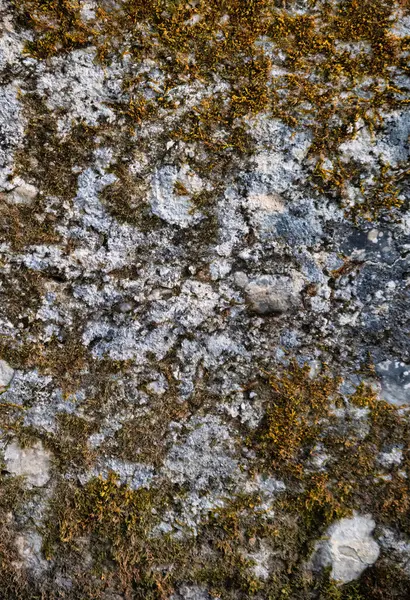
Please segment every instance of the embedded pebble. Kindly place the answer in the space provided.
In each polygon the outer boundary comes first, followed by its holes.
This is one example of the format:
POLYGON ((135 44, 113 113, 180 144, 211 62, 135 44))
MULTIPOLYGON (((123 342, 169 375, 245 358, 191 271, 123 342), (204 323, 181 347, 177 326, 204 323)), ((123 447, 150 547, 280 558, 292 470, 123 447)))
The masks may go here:
POLYGON ((11 382, 13 378, 14 374, 14 370, 6 361, 2 360, 0 360, 0 391, 8 386, 11 382))
POLYGON ((325 567, 331 567, 331 578, 340 583, 347 583, 356 579, 362 574, 364 570, 376 562, 380 553, 379 545, 372 536, 376 523, 370 516, 356 514, 351 518, 344 518, 330 526, 323 539, 316 545, 316 556, 312 559, 316 566, 325 567))
POLYGON ((246 298, 251 310, 256 313, 262 315, 268 315, 287 312, 298 305, 298 291, 294 283, 291 278, 279 276, 262 276, 251 281, 245 288, 246 298))
POLYGON ((30 487, 42 487, 46 485, 50 478, 51 456, 50 452, 44 448, 40 440, 30 447, 23 448, 15 440, 7 445, 4 454, 4 459, 7 471, 16 476, 24 476, 25 480, 30 487))

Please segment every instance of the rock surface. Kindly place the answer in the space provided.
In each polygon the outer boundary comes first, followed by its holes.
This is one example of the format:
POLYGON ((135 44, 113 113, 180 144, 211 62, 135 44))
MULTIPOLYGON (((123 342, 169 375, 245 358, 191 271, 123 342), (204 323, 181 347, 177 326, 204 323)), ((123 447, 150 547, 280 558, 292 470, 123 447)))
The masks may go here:
POLYGON ((410 250, 410 79, 409 75, 410 7, 408 0, 147 0, 0 0, 0 590, 14 600, 101 598, 105 600, 235 600, 352 598, 408 600, 410 596, 410 449, 410 250), (307 551, 316 547, 315 568, 307 574, 307 551))
POLYGON ((296 281, 289 277, 277 276, 262 276, 253 280, 246 285, 245 290, 248 302, 252 311, 261 315, 266 315, 287 312, 298 305, 299 295, 302 287, 301 282, 296 281))

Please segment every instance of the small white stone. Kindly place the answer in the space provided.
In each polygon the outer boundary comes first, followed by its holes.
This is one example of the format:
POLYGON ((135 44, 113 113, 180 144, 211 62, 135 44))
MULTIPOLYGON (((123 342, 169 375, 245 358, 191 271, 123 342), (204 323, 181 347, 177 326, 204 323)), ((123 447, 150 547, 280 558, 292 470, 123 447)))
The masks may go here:
POLYGON ((239 287, 243 288, 246 287, 249 281, 247 274, 243 272, 239 271, 234 274, 234 276, 235 284, 239 287))
POLYGON ((83 22, 91 21, 96 18, 96 14, 95 12, 96 6, 95 2, 91 1, 85 1, 82 6, 80 10, 81 18, 83 22))
POLYGON ((261 276, 249 283, 245 289, 247 301, 252 311, 261 315, 277 314, 286 312, 299 303, 299 293, 302 287, 299 280, 290 277, 282 276, 261 276))
POLYGON ((229 261, 222 259, 216 259, 210 263, 209 269, 210 271, 211 279, 214 280, 222 279, 229 273, 231 269, 231 265, 229 261))
POLYGON ((377 243, 378 239, 379 233, 377 229, 372 229, 368 234, 368 240, 374 243, 377 243))
POLYGON ((152 177, 151 188, 150 201, 152 213, 168 223, 172 225, 177 225, 184 228, 197 223, 203 218, 200 212, 194 210, 194 206, 191 201, 191 195, 201 191, 203 188, 202 180, 185 165, 178 169, 176 167, 167 165, 155 171, 152 177), (175 184, 181 183, 186 190, 187 194, 181 194, 175 191, 175 184))
POLYGON ((383 452, 379 454, 378 460, 384 467, 388 468, 401 463, 403 459, 403 451, 399 448, 395 447, 390 450, 390 452, 383 452))
POLYGON ((260 580, 265 581, 269 578, 270 572, 270 563, 272 555, 272 550, 266 542, 262 540, 260 543, 260 547, 257 552, 247 553, 245 556, 253 562, 253 566, 250 568, 253 572, 255 577, 260 580))
POLYGON ((155 381, 153 381, 147 384, 147 388, 148 392, 150 392, 156 395, 162 395, 166 392, 166 388, 165 385, 162 385, 161 382, 155 381))
POLYGON ((347 583, 358 578, 365 569, 375 563, 380 553, 379 546, 372 536, 373 531, 375 527, 375 523, 371 516, 363 516, 356 514, 351 518, 345 518, 335 523, 328 529, 325 540, 319 542, 316 547, 316 563, 321 567, 331 566, 331 577, 341 583, 347 583))
POLYGON ((0 391, 8 386, 12 380, 14 375, 14 370, 6 361, 2 360, 0 360, 0 391))
POLYGON ((40 441, 36 442, 31 448, 22 448, 16 441, 12 441, 6 448, 4 456, 7 471, 17 476, 24 476, 29 486, 40 487, 46 485, 50 478, 50 452, 45 449, 40 441))
POLYGON ((261 211, 267 213, 283 213, 285 210, 285 201, 280 195, 273 192, 274 193, 268 194, 251 194, 247 200, 247 204, 249 209, 255 211, 261 211))

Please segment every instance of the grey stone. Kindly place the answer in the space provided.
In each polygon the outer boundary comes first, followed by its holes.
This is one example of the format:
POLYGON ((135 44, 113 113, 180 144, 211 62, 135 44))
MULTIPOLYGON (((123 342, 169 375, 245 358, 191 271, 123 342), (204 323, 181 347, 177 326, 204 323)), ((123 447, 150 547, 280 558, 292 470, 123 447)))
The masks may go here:
POLYGON ((200 586, 192 585, 183 585, 179 588, 177 593, 172 595, 170 600, 220 600, 215 596, 211 596, 205 588, 200 586))
POLYGON ((381 393, 381 398, 395 406, 406 405, 410 405, 410 366, 400 361, 386 360, 376 365, 376 369, 381 379, 381 384, 382 388, 381 393))
POLYGON ((205 490, 212 486, 220 490, 230 479, 239 473, 237 460, 233 459, 234 449, 234 443, 230 436, 229 431, 216 417, 208 416, 202 419, 198 418, 192 419, 189 425, 191 430, 182 442, 175 444, 171 449, 164 463, 164 471, 174 483, 189 483, 194 490, 205 490))
POLYGON ((241 271, 237 271, 234 275, 235 284, 240 288, 244 288, 248 285, 249 279, 247 274, 241 271))
POLYGON ((15 204, 28 205, 34 201, 38 194, 38 189, 34 186, 28 183, 22 182, 9 193, 7 197, 7 201, 15 204))
POLYGON ((389 468, 396 465, 400 465, 403 459, 403 450, 397 447, 393 447, 388 451, 383 452, 379 454, 378 460, 385 468, 389 468))
POLYGON ((203 184, 200 178, 190 171, 188 165, 183 165, 182 169, 178 169, 173 166, 165 166, 155 172, 152 178, 152 191, 150 201, 152 212, 159 217, 170 224, 179 226, 185 228, 199 221, 202 217, 199 212, 195 212, 190 197, 193 193, 203 190, 203 184), (186 192, 178 192, 175 188, 178 184, 182 185, 186 192))
POLYGON ((260 540, 259 544, 259 548, 255 551, 246 553, 246 558, 252 561, 253 565, 252 565, 251 569, 255 577, 260 580, 265 581, 269 578, 270 574, 271 566, 271 562, 273 554, 273 550, 265 540, 260 540))

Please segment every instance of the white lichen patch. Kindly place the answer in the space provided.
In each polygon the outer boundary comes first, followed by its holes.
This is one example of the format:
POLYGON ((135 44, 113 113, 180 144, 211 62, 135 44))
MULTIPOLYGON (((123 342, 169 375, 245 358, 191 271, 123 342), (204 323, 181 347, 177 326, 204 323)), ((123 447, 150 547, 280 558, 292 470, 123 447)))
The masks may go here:
POLYGON ((6 85, 1 87, 0 92, 0 135, 1 139, 0 150, 0 190, 7 190, 14 187, 10 180, 13 169, 13 155, 22 142, 25 125, 25 121, 22 115, 21 106, 18 96, 18 91, 14 85, 6 85))
POLYGON ((20 561, 15 563, 18 568, 24 568, 29 570, 33 574, 38 577, 42 576, 47 569, 49 568, 50 564, 44 557, 42 553, 42 548, 43 538, 37 531, 27 531, 17 536, 15 540, 15 545, 20 561))
POLYGON ((96 63, 95 50, 91 48, 84 50, 75 50, 66 57, 55 57, 51 59, 50 67, 40 62, 37 67, 39 73, 38 90, 44 99, 49 109, 58 111, 61 116, 66 112, 66 117, 60 116, 59 123, 59 132, 63 135, 69 133, 72 124, 72 120, 84 122, 91 126, 97 125, 100 121, 112 122, 115 116, 113 111, 108 105, 113 93, 118 93, 121 79, 121 72, 118 67, 114 67, 108 72, 96 63))
POLYGON ((271 562, 273 554, 273 551, 269 544, 263 539, 259 541, 259 548, 245 554, 245 557, 253 563, 251 567, 252 572, 256 578, 263 581, 268 579, 270 575, 271 567, 271 562))

